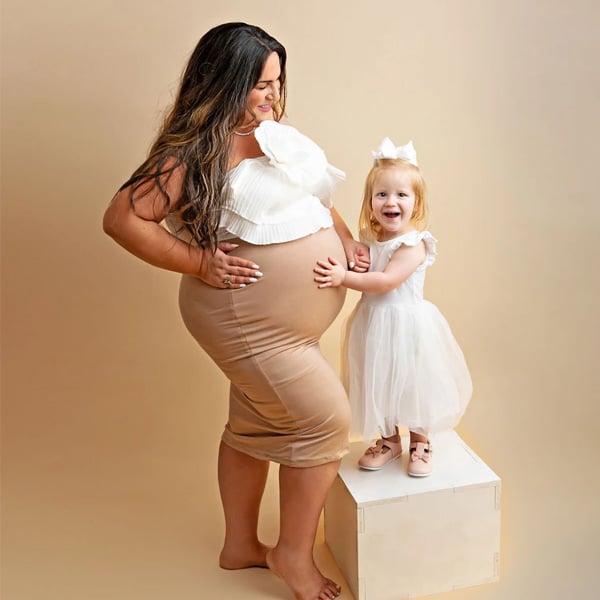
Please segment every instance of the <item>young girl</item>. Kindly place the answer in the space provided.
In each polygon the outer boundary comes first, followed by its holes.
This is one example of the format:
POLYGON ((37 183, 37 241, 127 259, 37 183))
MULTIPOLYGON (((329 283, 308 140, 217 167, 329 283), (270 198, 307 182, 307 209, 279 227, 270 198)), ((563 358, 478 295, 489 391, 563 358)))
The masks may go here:
POLYGON ((419 477, 432 473, 432 451, 428 433, 454 427, 464 412, 472 392, 471 379, 462 353, 445 319, 434 305, 422 298, 426 268, 435 263, 436 241, 424 228, 427 216, 424 179, 418 166, 412 142, 397 148, 387 137, 373 155, 375 163, 367 177, 359 223, 362 238, 370 247, 371 265, 368 273, 349 272, 333 258, 317 263, 315 280, 320 288, 342 286, 363 292, 361 299, 351 316, 346 334, 344 374, 353 415, 353 431, 368 439, 380 434, 382 438, 364 452, 358 463, 362 469, 375 470, 400 457, 402 451, 398 425, 407 426, 410 432, 410 458, 408 462, 408 475, 419 477))

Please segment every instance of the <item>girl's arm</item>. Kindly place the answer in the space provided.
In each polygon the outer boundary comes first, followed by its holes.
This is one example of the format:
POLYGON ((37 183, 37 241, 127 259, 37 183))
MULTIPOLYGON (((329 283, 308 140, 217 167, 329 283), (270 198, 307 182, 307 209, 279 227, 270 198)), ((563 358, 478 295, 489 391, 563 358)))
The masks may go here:
POLYGON ((342 242, 346 256, 349 268, 358 272, 365 272, 368 270, 370 263, 368 247, 360 242, 355 241, 351 233, 346 224, 335 208, 330 208, 335 229, 342 242))
POLYGON ((318 261, 318 266, 313 270, 319 275, 314 278, 320 288, 343 286, 357 291, 373 293, 385 293, 397 287, 407 279, 424 261, 426 257, 426 251, 424 241, 414 246, 401 245, 394 253, 390 261, 383 272, 374 271, 366 273, 357 273, 347 270, 334 259, 330 257, 327 261, 318 261))
MULTIPOLYGON (((163 197, 158 191, 155 182, 137 189, 133 206, 130 200, 131 188, 126 188, 117 193, 104 214, 103 227, 105 232, 129 252, 148 263, 164 269, 198 277, 207 284, 221 288, 226 287, 222 281, 229 279, 234 288, 250 282, 250 278, 257 278, 256 266, 249 260, 227 255, 236 245, 222 242, 214 254, 209 250, 205 250, 180 240, 165 229, 160 223, 167 216, 168 210, 163 197)), ((182 169, 177 169, 163 183, 175 206, 179 200, 182 182, 182 169)))

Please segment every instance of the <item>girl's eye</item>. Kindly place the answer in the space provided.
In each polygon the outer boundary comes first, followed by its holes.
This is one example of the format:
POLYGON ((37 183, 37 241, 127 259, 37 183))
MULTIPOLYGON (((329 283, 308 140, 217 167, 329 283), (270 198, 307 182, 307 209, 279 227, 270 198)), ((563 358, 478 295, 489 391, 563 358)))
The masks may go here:
POLYGON ((384 192, 380 192, 376 194, 379 197, 385 197, 386 195, 386 193, 384 192))

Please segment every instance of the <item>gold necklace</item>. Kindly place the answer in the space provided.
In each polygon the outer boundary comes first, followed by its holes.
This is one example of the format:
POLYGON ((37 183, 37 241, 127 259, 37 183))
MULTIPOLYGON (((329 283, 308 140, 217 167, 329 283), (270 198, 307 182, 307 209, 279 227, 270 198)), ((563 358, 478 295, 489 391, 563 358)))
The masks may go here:
POLYGON ((234 134, 243 137, 245 137, 250 135, 255 131, 256 127, 252 127, 252 128, 250 131, 246 132, 241 132, 234 130, 233 131, 234 134))

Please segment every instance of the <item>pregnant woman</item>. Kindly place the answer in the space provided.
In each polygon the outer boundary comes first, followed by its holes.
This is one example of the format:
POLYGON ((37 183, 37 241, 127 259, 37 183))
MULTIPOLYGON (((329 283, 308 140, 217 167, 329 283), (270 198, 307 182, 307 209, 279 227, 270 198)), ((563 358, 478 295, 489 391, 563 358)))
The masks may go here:
POLYGON ((321 509, 346 449, 350 415, 346 395, 334 371, 319 352, 319 338, 341 309, 344 299, 343 287, 318 290, 312 280, 314 262, 325 255, 362 272, 368 267, 367 250, 354 239, 330 202, 331 191, 345 174, 329 165, 322 150, 311 140, 281 121, 285 107, 286 48, 261 29, 244 23, 229 23, 213 28, 201 38, 187 65, 174 103, 146 159, 117 193, 105 213, 103 230, 127 250, 150 264, 181 273, 180 308, 186 327, 230 380, 229 417, 220 444, 218 476, 226 528, 219 564, 226 570, 267 565, 287 583, 298 600, 323 600, 339 596, 339 585, 322 575, 313 561, 313 547, 321 509), (257 537, 258 516, 270 460, 280 464, 280 536, 274 549, 264 546, 257 537))

